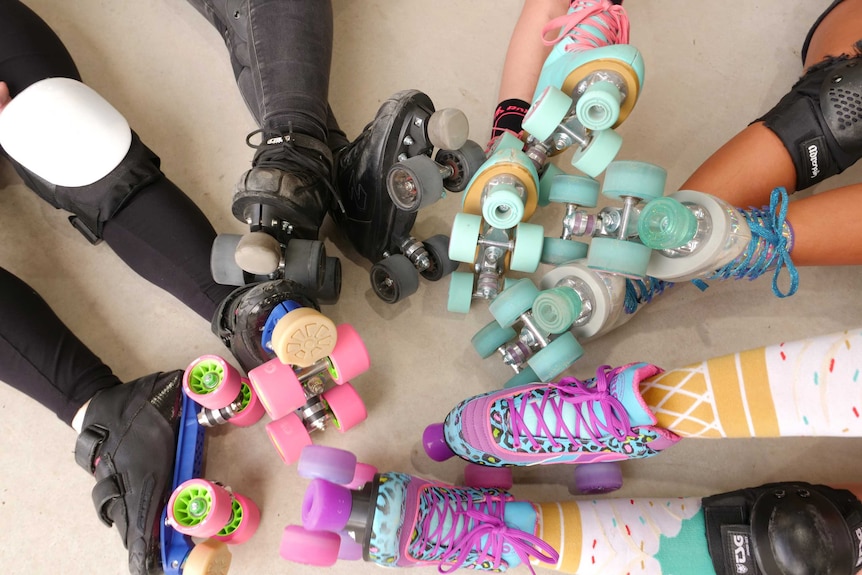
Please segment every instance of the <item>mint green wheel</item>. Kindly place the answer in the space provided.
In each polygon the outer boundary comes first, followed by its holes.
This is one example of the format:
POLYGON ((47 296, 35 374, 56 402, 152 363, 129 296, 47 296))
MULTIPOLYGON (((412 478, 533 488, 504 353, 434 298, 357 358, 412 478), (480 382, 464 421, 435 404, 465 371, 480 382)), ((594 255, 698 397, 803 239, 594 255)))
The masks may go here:
POLYGON ((515 226, 523 219, 525 206, 523 201, 513 185, 501 184, 493 188, 483 200, 482 205, 482 213, 486 222, 494 228, 506 230, 515 226))
POLYGON ((574 290, 568 287, 558 287, 543 291, 535 298, 532 307, 532 317, 537 326, 548 333, 556 335, 565 332, 576 321, 581 312, 582 306, 581 299, 574 290))
POLYGON ((526 223, 519 223, 515 229, 515 235, 514 246, 510 262, 510 268, 515 271, 534 273, 540 263, 543 250, 544 240, 544 230, 541 225, 526 223))
POLYGON ((522 128, 540 141, 545 141, 552 135, 568 114, 572 106, 572 99, 558 88, 554 86, 548 86, 535 100, 529 109, 522 122, 522 128))
POLYGON ((571 332, 566 331, 556 338, 547 346, 539 351, 527 360, 528 365, 532 368, 541 381, 550 381, 570 366, 583 355, 584 351, 571 332))
POLYGON ((607 168, 604 179, 602 194, 608 198, 619 199, 626 197, 633 197, 647 201, 664 196, 667 173, 664 168, 651 163, 635 161, 617 161, 611 163, 607 168))
POLYGON ((482 221, 481 216, 460 212, 455 215, 449 242, 449 256, 450 260, 469 263, 474 263, 476 256, 476 250, 482 225, 482 221))
POLYGON ((568 174, 560 174, 553 177, 550 183, 549 200, 551 202, 567 204, 574 204, 579 206, 593 208, 597 206, 599 196, 600 186, 598 181, 591 177, 568 174))
POLYGON ((589 248, 589 244, 580 241, 557 238, 545 237, 543 244, 543 248, 540 262, 553 265, 561 265, 579 259, 586 257, 589 248))
POLYGON ((553 182, 553 178, 558 175, 562 175, 566 173, 556 165, 548 161, 544 166, 544 170, 539 180, 538 206, 541 207, 547 206, 550 202, 550 193, 553 182))
POLYGON ((642 243, 653 249, 673 249, 681 247, 693 239, 697 231, 698 224, 696 216, 682 203, 670 197, 662 197, 649 201, 642 210, 638 220, 638 234, 642 243))
POLYGON ((634 241, 628 241, 611 238, 596 237, 592 239, 587 258, 587 265, 591 268, 635 278, 642 278, 647 276, 646 271, 652 251, 649 247, 634 241))
POLYGON ((591 132, 592 138, 586 147, 576 149, 571 159, 571 165, 577 169, 594 178, 601 174, 611 163, 620 151, 623 142, 622 137, 612 129, 591 132))
POLYGON ((524 278, 516 282, 510 287, 502 291, 489 305, 489 311, 495 319, 501 326, 506 327, 513 325, 523 313, 531 309, 534 300, 540 294, 539 290, 531 280, 524 278))
POLYGON ((451 273, 447 304, 448 311, 458 313, 468 313, 471 305, 473 293, 474 281, 473 274, 468 272, 455 272, 451 273))
POLYGON ((536 383, 541 381, 533 369, 526 365, 521 371, 512 377, 504 384, 504 388, 508 389, 510 388, 536 383))
POLYGON ((577 117, 581 124, 588 129, 597 131, 612 128, 620 117, 620 107, 623 97, 619 89, 611 82, 606 81, 590 85, 578 99, 575 108, 577 117))
POLYGON ((504 327, 499 325, 496 321, 492 321, 475 334, 471 340, 472 345, 479 355, 484 359, 494 355, 498 348, 499 348, 517 337, 515 330, 510 327, 504 327))

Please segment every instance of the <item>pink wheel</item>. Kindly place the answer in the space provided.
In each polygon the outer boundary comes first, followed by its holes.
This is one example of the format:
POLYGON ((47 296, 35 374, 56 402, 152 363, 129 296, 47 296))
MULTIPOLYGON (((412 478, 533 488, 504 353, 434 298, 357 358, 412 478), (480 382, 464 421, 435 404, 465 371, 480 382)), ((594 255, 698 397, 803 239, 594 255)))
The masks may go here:
POLYGON ((357 463, 354 475, 352 481, 346 485, 347 488, 353 490, 358 490, 365 485, 373 480, 374 477, 377 473, 377 468, 371 464, 361 463, 357 463))
POLYGON ((196 537, 207 538, 214 536, 228 524, 231 519, 233 498, 228 490, 217 484, 201 479, 191 479, 177 486, 169 499, 167 510, 167 520, 180 533, 196 537))
POLYGON ((347 484, 351 482, 355 474, 357 463, 356 457, 352 452, 327 446, 309 445, 302 450, 297 466, 297 473, 302 477, 310 479, 321 478, 339 484, 347 484))
POLYGON ((337 339, 335 347, 329 358, 331 366, 331 374, 336 384, 342 384, 367 371, 370 367, 370 358, 364 343, 353 327, 348 324, 339 324, 337 328, 337 339))
POLYGON ((505 467, 491 467, 472 463, 468 463, 464 471, 464 479, 467 486, 478 488, 497 488, 505 490, 511 489, 513 483, 512 472, 511 468, 505 467))
POLYGON ((248 380, 243 377, 241 389, 241 397, 243 408, 227 421, 239 427, 247 427, 255 424, 264 416, 265 410, 262 403, 252 389, 248 380))
POLYGON ((306 403, 306 397, 304 389, 292 367, 275 358, 249 371, 249 379, 253 388, 268 415, 274 420, 278 419, 294 411, 306 403))
POLYGON ((241 392, 241 377, 238 371, 221 357, 214 355, 204 355, 193 361, 186 369, 183 375, 182 385, 186 395, 199 404, 207 408, 217 410, 230 405, 241 392))
POLYGON ((266 425, 266 431, 272 443, 278 452, 282 460, 287 464, 292 464, 298 460, 304 447, 312 444, 309 433, 304 424, 296 413, 291 413, 266 425))
POLYGON ((242 544, 252 537, 258 528, 261 516, 258 506, 250 499, 240 494, 235 493, 232 508, 233 514, 228 524, 220 531, 213 538, 229 544, 242 544))
POLYGON ((322 394, 322 397, 327 403, 335 424, 340 432, 345 432, 363 421, 367 418, 367 412, 364 403, 361 398, 350 383, 344 383, 330 389, 322 394))
POLYGON ((310 531, 301 526, 293 525, 287 525, 284 530, 279 551, 282 558, 286 560, 309 565, 325 567, 334 565, 337 561, 341 539, 338 533, 323 531, 310 531))

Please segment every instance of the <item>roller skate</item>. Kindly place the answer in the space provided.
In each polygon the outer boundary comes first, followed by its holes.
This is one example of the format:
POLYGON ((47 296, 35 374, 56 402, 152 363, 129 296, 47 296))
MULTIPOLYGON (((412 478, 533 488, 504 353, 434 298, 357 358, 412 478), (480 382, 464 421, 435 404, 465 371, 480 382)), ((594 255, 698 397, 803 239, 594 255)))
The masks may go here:
POLYGON ((452 109, 436 111, 430 99, 422 92, 411 90, 396 93, 380 107, 375 118, 355 141, 336 153, 336 182, 342 203, 331 207, 330 212, 354 248, 373 264, 370 273, 371 284, 375 294, 387 303, 396 303, 418 290, 419 275, 434 282, 452 272, 456 266, 448 257, 448 236, 436 235, 423 242, 410 235, 419 210, 444 197, 445 190, 460 192, 484 160, 484 152, 477 143, 467 140, 468 124, 462 112, 452 109))
POLYGON ((661 368, 645 363, 638 363, 612 369, 608 366, 599 367, 595 379, 583 381, 568 377, 556 383, 528 384, 475 396, 459 403, 447 416, 442 424, 431 424, 422 435, 425 449, 431 459, 442 461, 456 455, 473 464, 496 468, 560 463, 579 464, 575 470, 575 483, 579 491, 594 493, 615 490, 622 484, 618 467, 597 464, 653 456, 680 440, 679 436, 656 426, 656 419, 645 403, 640 392, 640 381, 662 372, 661 368))
POLYGON ((486 571, 505 571, 522 563, 532 571, 531 559, 554 565, 559 556, 555 549, 535 535, 537 518, 533 503, 518 500, 503 490, 457 487, 401 473, 378 473, 363 481, 354 479, 350 486, 325 477, 332 474, 331 468, 343 466, 338 472, 345 477, 358 477, 363 473, 349 469, 356 459, 331 456, 326 473, 313 479, 307 489, 302 506, 302 525, 288 525, 284 531, 280 552, 283 559, 316 566, 331 566, 339 559, 361 559, 388 567, 437 566, 442 572, 462 567, 486 571))
POLYGON ((231 209, 236 218, 249 225, 249 234, 220 234, 215 240, 211 255, 211 268, 215 282, 239 286, 271 279, 287 278, 302 285, 323 303, 336 303, 340 292, 341 280, 340 260, 326 256, 325 246, 317 239, 330 197, 336 193, 331 183, 332 155, 327 146, 312 137, 297 133, 264 135, 264 140, 256 149, 252 168, 243 175, 236 187, 231 209))

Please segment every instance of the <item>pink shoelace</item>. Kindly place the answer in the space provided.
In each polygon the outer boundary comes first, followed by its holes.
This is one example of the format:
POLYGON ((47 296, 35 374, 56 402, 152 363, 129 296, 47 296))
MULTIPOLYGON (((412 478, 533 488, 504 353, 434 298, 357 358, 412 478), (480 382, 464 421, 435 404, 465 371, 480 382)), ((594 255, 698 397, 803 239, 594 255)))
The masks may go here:
POLYGON ((565 437, 573 444, 577 443, 579 429, 585 429, 591 440, 601 445, 601 438, 609 435, 618 440, 634 435, 627 412, 620 401, 609 393, 609 383, 622 369, 603 365, 598 368, 593 386, 572 377, 564 378, 556 383, 549 383, 539 399, 521 402, 521 406, 517 408, 513 397, 507 398, 509 408, 514 447, 521 447, 521 435, 525 436, 535 451, 541 447, 537 436, 543 436, 556 448, 561 446, 555 438, 565 437), (564 425, 562 412, 564 403, 569 403, 575 406, 575 420, 571 430, 564 425), (530 430, 524 420, 525 415, 531 407, 537 420, 536 436, 530 430), (545 410, 549 405, 556 418, 556 424, 552 430, 544 419, 545 410), (601 422, 594 409, 597 402, 605 422, 601 422))
POLYGON ((589 49, 614 44, 629 44, 629 21, 626 13, 621 5, 614 5, 608 0, 578 0, 579 10, 571 11, 565 15, 555 18, 545 25, 542 32, 542 38, 545 45, 552 46, 567 37, 571 37, 574 42, 564 47, 567 52, 589 49), (588 20, 590 25, 601 30, 605 34, 603 38, 580 26, 588 20), (552 40, 547 40, 547 33, 559 30, 558 35, 552 40))
POLYGON ((442 549, 443 553, 439 558, 438 572, 446 574, 462 567, 470 558, 470 551, 475 549, 476 555, 470 565, 480 565, 487 561, 493 570, 498 570, 503 563, 503 553, 513 550, 522 562, 535 575, 530 559, 531 555, 543 563, 556 564, 560 555, 551 545, 532 534, 508 526, 503 520, 506 500, 512 498, 508 494, 496 492, 485 492, 483 500, 474 500, 473 494, 463 489, 431 489, 426 490, 425 495, 429 503, 429 511, 422 521, 419 537, 411 545, 424 555, 435 558, 442 549))

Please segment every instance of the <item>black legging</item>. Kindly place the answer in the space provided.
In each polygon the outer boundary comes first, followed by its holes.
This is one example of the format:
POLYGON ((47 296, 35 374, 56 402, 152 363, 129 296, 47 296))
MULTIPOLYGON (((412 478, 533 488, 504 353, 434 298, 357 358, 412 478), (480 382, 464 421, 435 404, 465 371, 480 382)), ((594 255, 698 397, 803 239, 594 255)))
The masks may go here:
MULTIPOLYGON (((138 274, 175 296, 207 321, 211 320, 217 306, 234 288, 214 283, 209 266, 209 254, 216 233, 205 216, 193 202, 165 176, 140 190, 103 228, 104 241, 138 274)), ((70 423, 76 411, 98 390, 120 383, 108 367, 68 330, 41 297, 22 281, 7 271, 0 269, 0 380, 18 389, 53 411, 66 423, 70 423)), ((17 0, 0 0, 0 81, 6 82, 13 98, 30 84, 49 77, 81 78, 71 57, 60 40, 43 20, 17 0)))

